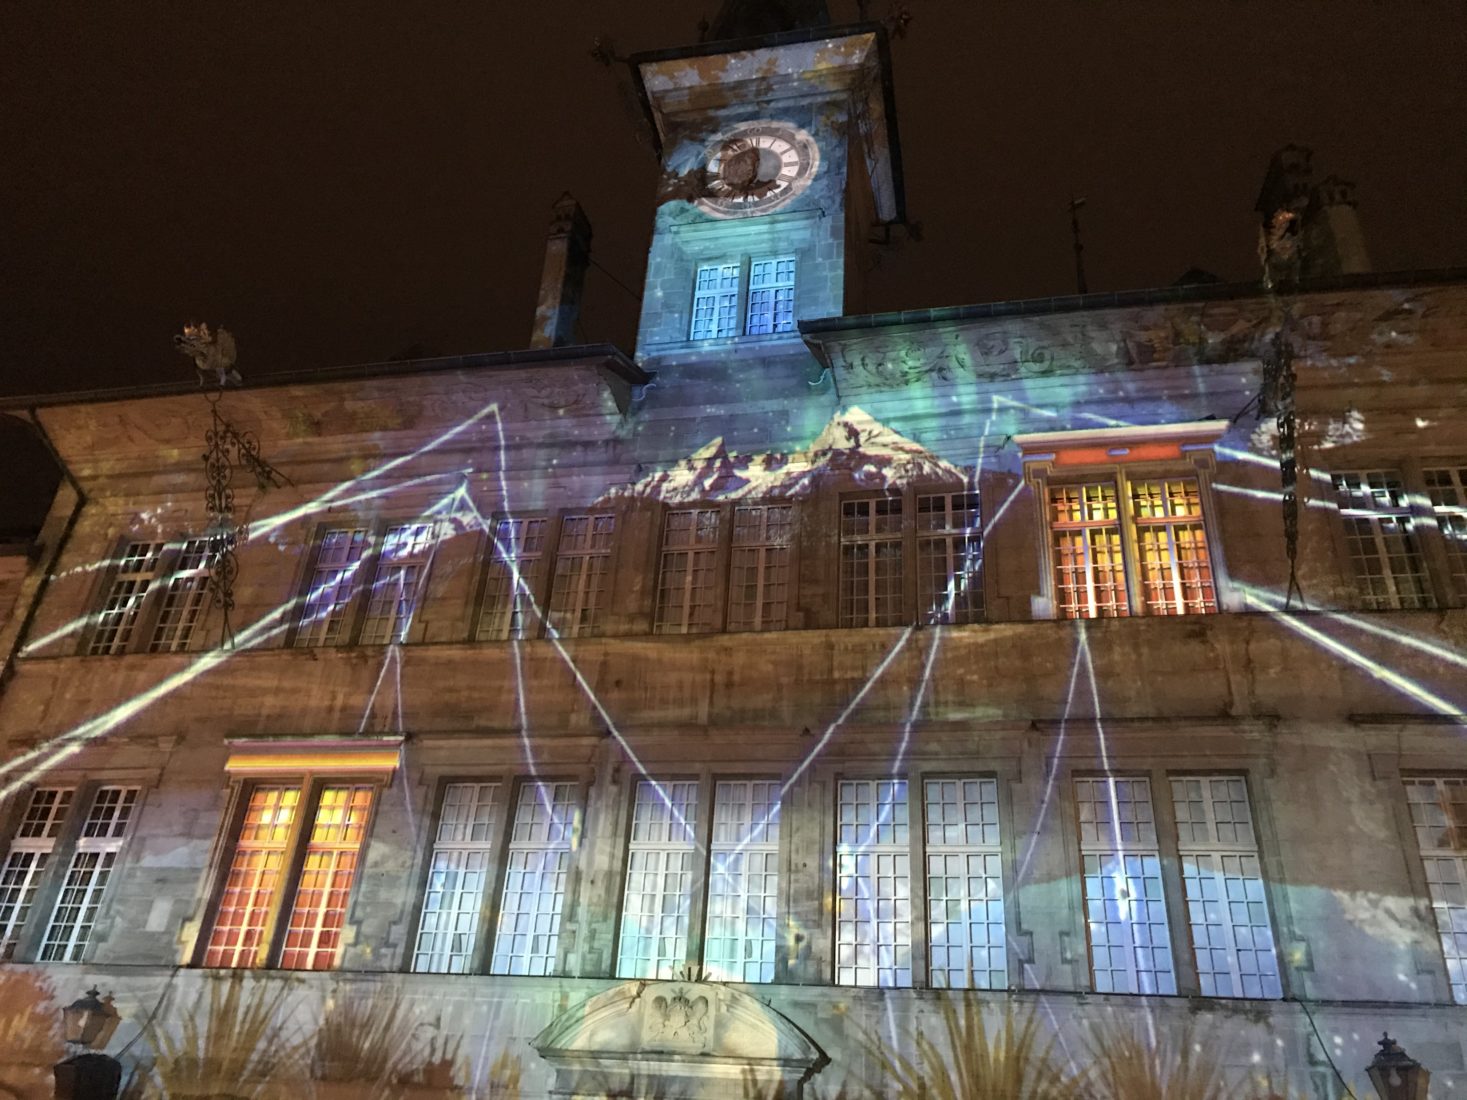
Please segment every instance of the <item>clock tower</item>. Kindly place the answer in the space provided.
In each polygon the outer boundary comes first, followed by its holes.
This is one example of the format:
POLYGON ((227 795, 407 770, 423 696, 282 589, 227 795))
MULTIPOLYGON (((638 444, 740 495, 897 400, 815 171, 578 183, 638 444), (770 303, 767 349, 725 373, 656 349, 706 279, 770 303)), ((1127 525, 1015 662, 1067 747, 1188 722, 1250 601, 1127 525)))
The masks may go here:
POLYGON ((874 24, 830 28, 822 3, 800 0, 777 3, 729 0, 710 29, 718 41, 631 57, 634 82, 649 115, 662 170, 637 343, 637 360, 654 369, 751 358, 773 358, 801 349, 798 320, 845 313, 849 255, 874 225, 902 221, 904 213, 886 33, 874 24))

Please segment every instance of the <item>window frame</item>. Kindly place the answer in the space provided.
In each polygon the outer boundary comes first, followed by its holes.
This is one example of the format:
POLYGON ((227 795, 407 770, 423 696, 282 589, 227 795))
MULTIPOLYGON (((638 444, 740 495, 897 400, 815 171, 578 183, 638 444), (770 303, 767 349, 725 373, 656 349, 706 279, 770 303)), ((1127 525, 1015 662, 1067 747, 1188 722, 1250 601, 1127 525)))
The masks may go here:
POLYGON ((522 641, 543 637, 549 614, 550 591, 559 544, 561 512, 540 510, 519 514, 495 513, 491 515, 479 549, 480 566, 475 591, 469 639, 474 642, 522 641), (532 572, 527 574, 521 558, 521 577, 529 591, 524 598, 527 602, 521 613, 521 628, 514 629, 513 587, 510 592, 510 608, 504 610, 504 630, 486 628, 486 620, 493 614, 501 613, 491 605, 497 566, 505 564, 499 556, 498 533, 501 525, 507 523, 527 524, 533 522, 543 523, 542 550, 533 560, 532 572))
POLYGON ((440 519, 432 518, 425 521, 420 516, 396 518, 384 517, 363 521, 349 515, 326 517, 314 525, 307 553, 302 556, 301 574, 295 586, 295 600, 283 646, 293 649, 328 649, 366 645, 379 646, 414 643, 422 640, 424 628, 419 619, 426 602, 438 549, 453 533, 440 519), (399 640, 364 641, 373 588, 384 560, 382 552, 388 531, 424 522, 437 530, 430 533, 430 544, 417 582, 410 622, 399 640), (340 605, 343 621, 340 637, 332 641, 310 640, 305 619, 310 606, 310 595, 321 565, 326 538, 332 531, 365 531, 365 544, 356 566, 356 576, 349 597, 340 605))
MULTIPOLYGON (((1031 489, 1038 523, 1040 559, 1039 600, 1046 613, 1035 617, 1065 621, 1056 576, 1055 530, 1049 493, 1052 488, 1109 483, 1115 490, 1127 606, 1124 616, 1079 616, 1075 618, 1177 618, 1221 613, 1235 606, 1222 559, 1216 502, 1211 481, 1217 465, 1211 448, 1183 450, 1180 458, 1120 460, 1057 465, 1053 455, 1025 457, 1024 479, 1031 489), (1132 506, 1131 483, 1180 478, 1195 479, 1210 571, 1214 606, 1210 609, 1169 614, 1152 610, 1146 599, 1141 567, 1140 548, 1132 506)), ((1104 449, 1126 451, 1123 445, 1104 449)))
MULTIPOLYGON (((350 926, 366 864, 368 851, 383 795, 390 782, 382 774, 309 768, 278 773, 244 772, 231 778, 228 802, 211 854, 208 884, 197 934, 187 957, 189 966, 202 969, 308 971, 314 968, 287 968, 280 966, 291 914, 296 904, 312 829, 320 810, 321 793, 328 787, 371 787, 372 797, 357 851, 357 863, 343 911, 343 931, 350 926), (298 790, 297 809, 282 847, 284 852, 280 878, 250 966, 209 966, 206 962, 239 846, 239 838, 255 791, 270 787, 298 790)), ((340 968, 346 945, 341 946, 331 971, 340 968)))
MULTIPOLYGON (((1436 912, 1436 900, 1432 895, 1431 881, 1425 865, 1428 855, 1421 848, 1407 788, 1410 783, 1428 781, 1454 781, 1467 784, 1467 773, 1460 765, 1440 767, 1422 766, 1425 760, 1412 762, 1410 766, 1383 769, 1382 777, 1391 781, 1395 788, 1393 802, 1398 829, 1401 833, 1412 892, 1418 905, 1427 915, 1423 930, 1429 929, 1436 946, 1428 953, 1434 964, 1430 971, 1423 970, 1418 962, 1418 974, 1431 973, 1438 982, 1447 1002, 1462 1005, 1467 1004, 1467 998, 1459 1000, 1453 987, 1451 972, 1441 940, 1442 934, 1436 912)), ((1467 872, 1467 850, 1458 855, 1462 868, 1467 872)))
POLYGON ((128 535, 115 543, 115 551, 88 601, 87 629, 82 632, 76 654, 87 657, 111 657, 140 653, 160 654, 188 652, 198 648, 194 642, 201 635, 213 604, 208 589, 208 535, 187 535, 152 539, 128 535), (118 583, 129 576, 147 577, 143 592, 135 598, 135 609, 125 626, 126 638, 120 643, 114 639, 100 649, 102 633, 107 629, 106 608, 118 583), (165 607, 176 583, 191 582, 184 598, 193 615, 186 630, 165 645, 160 638, 165 607), (124 572, 130 547, 158 545, 149 574, 124 572), (186 570, 178 568, 195 544, 203 544, 203 565, 186 570))
MULTIPOLYGON (((693 261, 689 280, 688 317, 684 330, 684 338, 691 346, 701 346, 714 341, 741 340, 770 341, 798 338, 800 287, 801 248, 777 247, 772 243, 763 252, 743 251, 733 255, 699 257, 693 261), (699 298, 705 295, 697 285, 704 270, 734 267, 738 269, 734 300, 734 332, 703 336, 696 336, 699 298), (794 269, 787 286, 791 292, 791 327, 782 330, 775 327, 777 299, 771 298, 771 331, 766 333, 751 332, 750 309, 755 289, 767 289, 776 292, 787 287, 776 278, 776 282, 767 287, 754 288, 752 284, 755 263, 772 263, 778 271, 778 263, 789 261, 794 269)), ((707 295, 713 298, 715 323, 717 315, 717 290, 707 295)))

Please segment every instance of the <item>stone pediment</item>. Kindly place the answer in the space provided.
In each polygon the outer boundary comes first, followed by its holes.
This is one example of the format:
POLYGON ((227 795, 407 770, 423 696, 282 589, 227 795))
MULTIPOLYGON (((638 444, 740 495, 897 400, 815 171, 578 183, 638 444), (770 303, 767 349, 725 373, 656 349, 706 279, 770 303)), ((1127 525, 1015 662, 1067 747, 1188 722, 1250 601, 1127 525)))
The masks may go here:
POLYGON ((801 1095, 804 1082, 828 1062, 826 1055, 798 1026, 769 1006, 727 985, 678 980, 630 982, 602 993, 562 1013, 531 1042, 555 1072, 554 1097, 657 1097, 661 1100, 700 1100, 705 1097, 750 1096, 794 1100, 801 1095))

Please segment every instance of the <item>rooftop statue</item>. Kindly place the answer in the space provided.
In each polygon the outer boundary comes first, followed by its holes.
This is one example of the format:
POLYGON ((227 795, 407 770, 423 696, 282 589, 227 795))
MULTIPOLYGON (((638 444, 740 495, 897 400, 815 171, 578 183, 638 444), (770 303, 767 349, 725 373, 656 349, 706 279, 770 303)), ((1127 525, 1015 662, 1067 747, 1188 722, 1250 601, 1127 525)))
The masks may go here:
POLYGON ((185 326, 182 333, 174 336, 174 345, 180 353, 193 359, 199 375, 200 387, 210 384, 222 388, 228 384, 240 385, 243 379, 234 368, 236 357, 236 345, 232 334, 222 327, 213 332, 205 322, 197 325, 190 324, 185 326))

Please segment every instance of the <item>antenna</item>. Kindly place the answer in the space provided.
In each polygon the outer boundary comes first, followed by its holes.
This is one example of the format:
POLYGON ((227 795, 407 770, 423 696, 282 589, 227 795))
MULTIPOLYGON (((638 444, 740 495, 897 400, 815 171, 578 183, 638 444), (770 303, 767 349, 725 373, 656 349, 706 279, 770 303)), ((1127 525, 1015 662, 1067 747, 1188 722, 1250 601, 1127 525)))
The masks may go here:
POLYGON ((1077 293, 1083 295, 1087 293, 1087 285, 1083 262, 1083 248, 1078 213, 1079 209, 1084 206, 1086 201, 1085 197, 1075 198, 1072 192, 1069 204, 1075 261, 1077 293))

